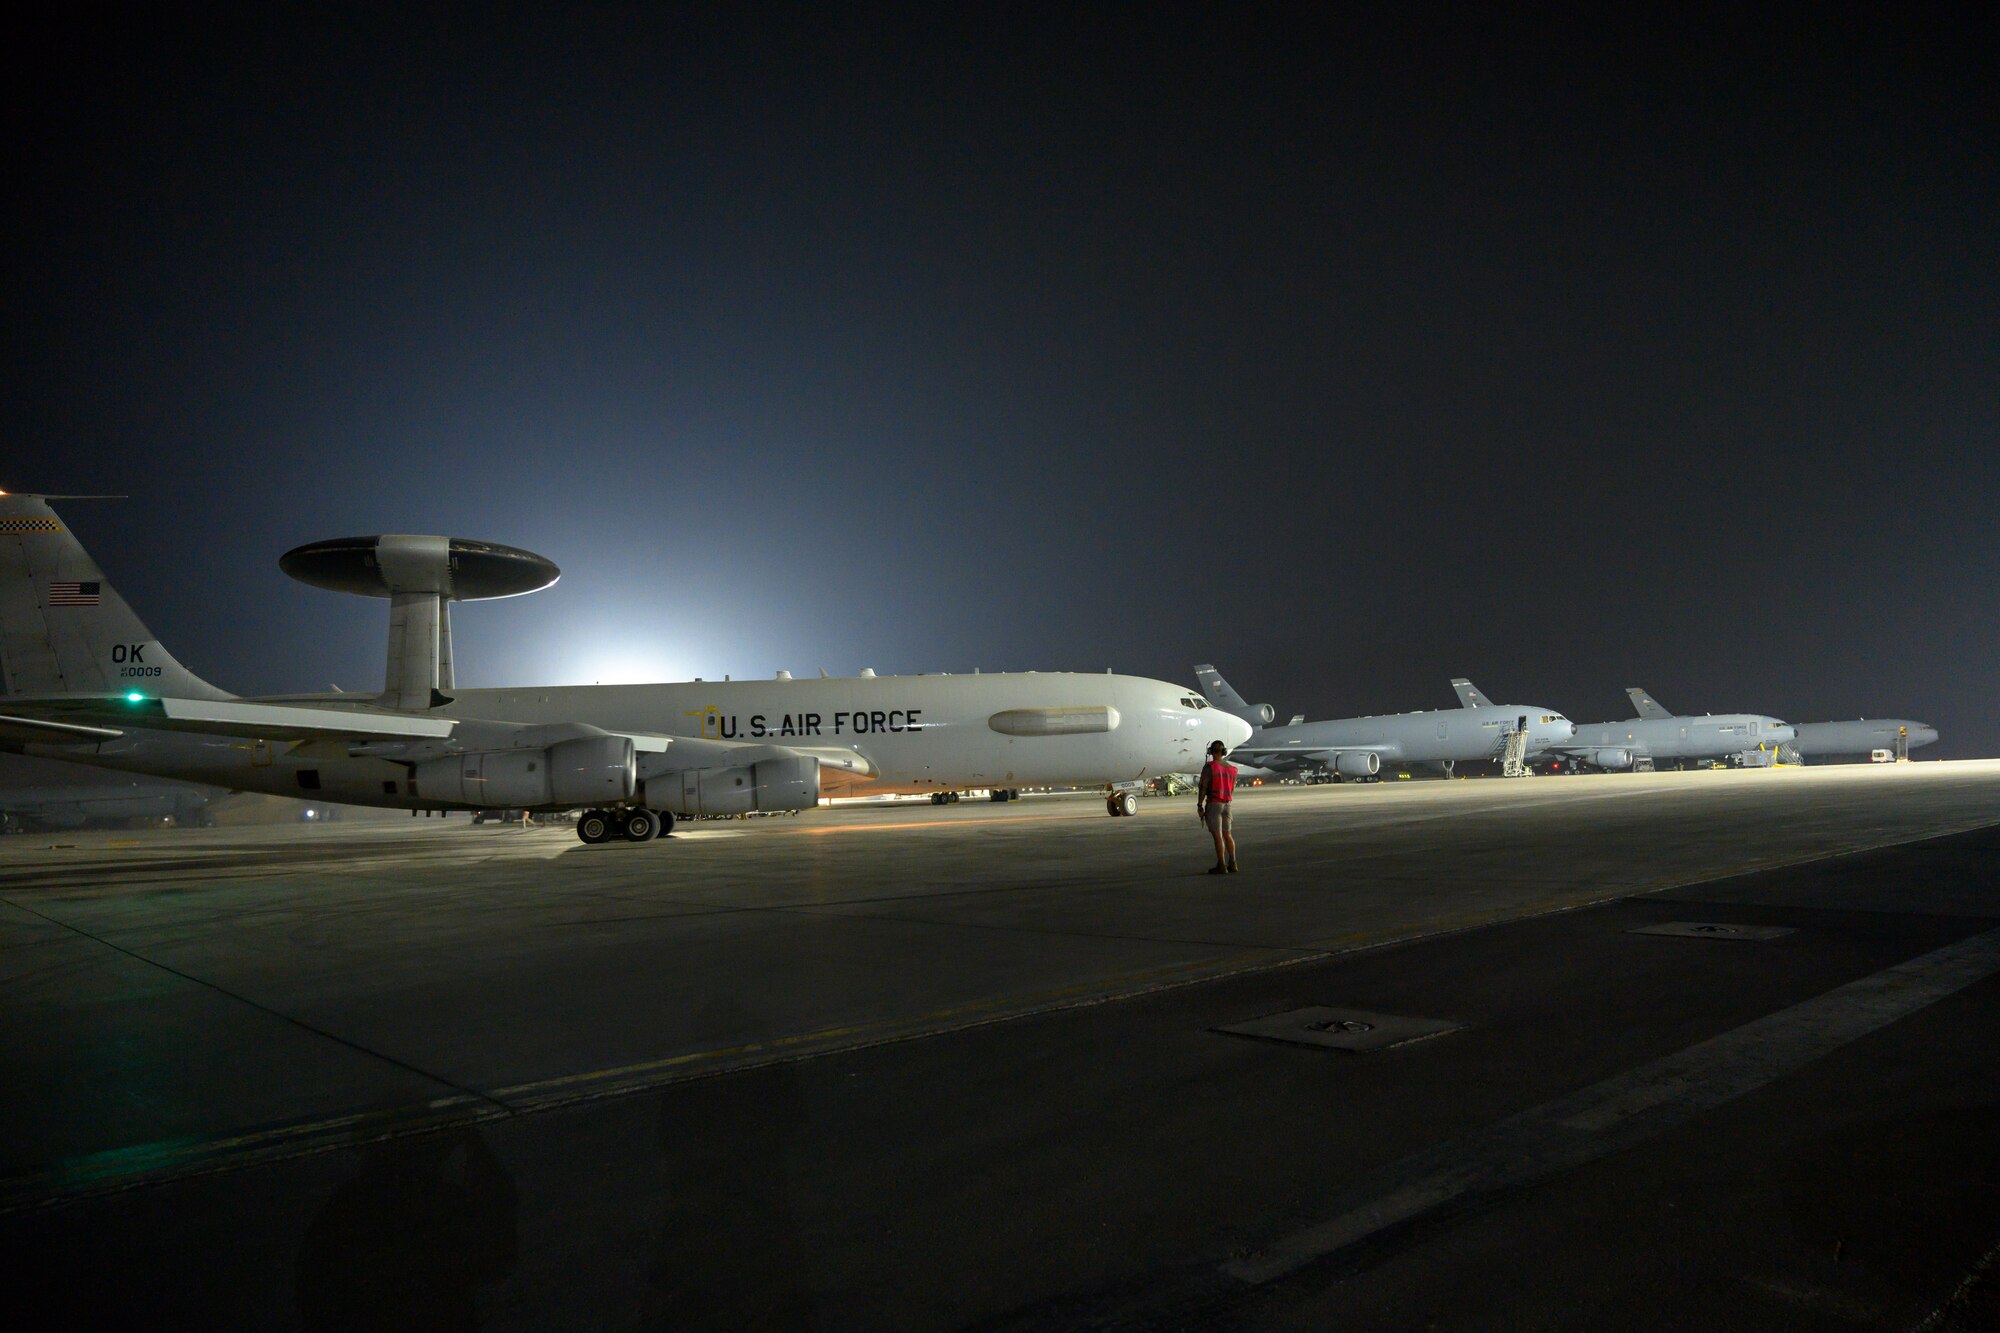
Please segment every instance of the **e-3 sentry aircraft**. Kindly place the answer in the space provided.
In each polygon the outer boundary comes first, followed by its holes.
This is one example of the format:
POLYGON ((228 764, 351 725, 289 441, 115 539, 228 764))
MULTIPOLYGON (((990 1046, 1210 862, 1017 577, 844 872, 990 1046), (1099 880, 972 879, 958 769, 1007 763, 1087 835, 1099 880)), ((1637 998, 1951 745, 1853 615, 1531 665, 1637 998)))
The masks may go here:
POLYGON ((1374 779, 1385 768, 1431 767, 1449 774, 1458 762, 1497 759, 1505 749, 1510 733, 1527 729, 1526 755, 1532 756, 1568 740, 1573 726, 1565 716, 1538 705, 1493 705, 1466 680, 1453 680, 1462 704, 1461 708, 1307 722, 1298 716, 1284 726, 1271 726, 1276 711, 1268 704, 1248 705, 1211 664, 1196 665, 1197 682, 1216 708, 1244 719, 1256 728, 1250 739, 1231 752, 1242 762, 1273 771, 1336 779, 1374 779))
POLYGON ((239 699, 205 682, 179 663, 132 612, 43 496, 0 494, 0 746, 18 752, 265 793, 392 808, 578 810, 582 841, 651 840, 678 816, 807 809, 829 794, 950 792, 979 786, 1008 794, 1028 786, 1106 786, 1111 814, 1136 813, 1135 785, 1163 773, 1192 771, 1212 740, 1236 746, 1251 728, 1182 686, 1131 676, 1036 672, 625 685, 456 689, 451 663, 448 603, 546 587, 558 571, 539 555, 491 544, 432 537, 349 538, 295 549, 282 563, 305 581, 392 600, 388 685, 381 697, 341 693, 239 699))

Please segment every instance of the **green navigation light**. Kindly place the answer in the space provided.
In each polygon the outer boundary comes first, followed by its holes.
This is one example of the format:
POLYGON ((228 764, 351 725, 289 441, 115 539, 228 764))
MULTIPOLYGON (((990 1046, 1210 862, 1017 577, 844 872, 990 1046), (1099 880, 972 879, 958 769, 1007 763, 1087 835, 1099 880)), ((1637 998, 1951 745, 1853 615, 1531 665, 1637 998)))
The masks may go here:
POLYGON ((127 701, 133 703, 145 702, 146 696, 139 692, 129 692, 126 696, 127 701))

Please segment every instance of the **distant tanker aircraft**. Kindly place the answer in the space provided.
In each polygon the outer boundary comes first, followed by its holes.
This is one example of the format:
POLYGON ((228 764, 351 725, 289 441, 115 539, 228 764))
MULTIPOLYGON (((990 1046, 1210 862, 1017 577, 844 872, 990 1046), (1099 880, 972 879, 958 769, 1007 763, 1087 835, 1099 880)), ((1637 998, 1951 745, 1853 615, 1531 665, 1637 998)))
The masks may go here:
POLYGON ((1865 758, 1881 753, 1904 758, 1908 751, 1934 743, 1940 738, 1936 727, 1911 719, 1890 718, 1796 724, 1795 746, 1806 759, 1865 758))
POLYGON ((1744 766, 1763 766, 1773 763, 1780 747, 1794 740, 1794 728, 1777 718, 1753 714, 1675 715, 1656 702, 1645 690, 1635 687, 1626 690, 1638 716, 1629 721, 1579 725, 1570 741, 1555 751, 1572 761, 1607 770, 1619 770, 1667 762, 1723 760, 1744 766))
POLYGON ((1566 717, 1538 704, 1494 705, 1465 680, 1454 680, 1462 702, 1460 708, 1307 722, 1297 718, 1283 726, 1270 726, 1276 712, 1270 704, 1249 705, 1210 663, 1195 666, 1198 684, 1216 707, 1250 722, 1257 731, 1232 754, 1250 765, 1275 772, 1341 779, 1375 779, 1382 770, 1423 766, 1450 773, 1457 763, 1500 758, 1510 734, 1526 728, 1525 754, 1533 756, 1569 740, 1573 727, 1566 717))
POLYGON ((416 810, 581 809, 576 830, 585 843, 652 840, 678 816, 804 809, 833 793, 941 793, 988 787, 1001 799, 1026 786, 1106 786, 1110 814, 1136 813, 1136 788, 1158 775, 1193 771, 1212 740, 1236 747, 1252 728, 1188 689, 1162 681, 1108 674, 1034 673, 902 676, 598 686, 455 687, 448 603, 532 591, 556 581, 556 566, 533 553, 487 543, 418 535, 349 538, 297 548, 281 562, 290 574, 322 587, 389 598, 391 622, 386 688, 380 697, 335 693, 239 699, 195 676, 151 635, 51 507, 44 496, 0 494, 0 747, 29 754, 287 796, 416 810))

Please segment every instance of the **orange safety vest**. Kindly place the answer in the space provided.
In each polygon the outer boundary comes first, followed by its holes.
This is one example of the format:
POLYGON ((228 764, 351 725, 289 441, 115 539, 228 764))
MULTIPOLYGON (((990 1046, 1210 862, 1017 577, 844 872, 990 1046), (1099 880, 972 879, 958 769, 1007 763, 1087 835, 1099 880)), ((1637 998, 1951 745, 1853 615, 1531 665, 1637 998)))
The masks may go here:
POLYGON ((1219 760, 1210 760, 1204 766, 1201 777, 1200 794, 1206 802, 1231 803, 1238 770, 1233 766, 1219 760))

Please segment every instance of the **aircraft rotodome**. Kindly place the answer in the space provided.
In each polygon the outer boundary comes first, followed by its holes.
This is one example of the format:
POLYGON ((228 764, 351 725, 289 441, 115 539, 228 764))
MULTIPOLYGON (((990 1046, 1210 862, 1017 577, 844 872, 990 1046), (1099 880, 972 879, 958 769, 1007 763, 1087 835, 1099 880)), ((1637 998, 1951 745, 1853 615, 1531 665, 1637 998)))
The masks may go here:
POLYGON ((337 693, 236 698, 182 667, 130 609, 46 500, 50 497, 0 494, 0 748, 82 763, 313 800, 416 810, 577 809, 583 841, 651 840, 678 816, 807 809, 829 794, 942 793, 980 786, 1008 795, 1025 786, 1104 786, 1111 814, 1135 813, 1133 786, 1165 773, 1193 771, 1210 742, 1242 743, 1251 728, 1186 687, 1134 676, 1059 673, 892 676, 591 686, 455 687, 447 603, 532 590, 555 580, 555 566, 519 549, 438 537, 387 536, 311 544, 286 554, 286 570, 319 585, 391 599, 388 683, 381 697, 337 693))

